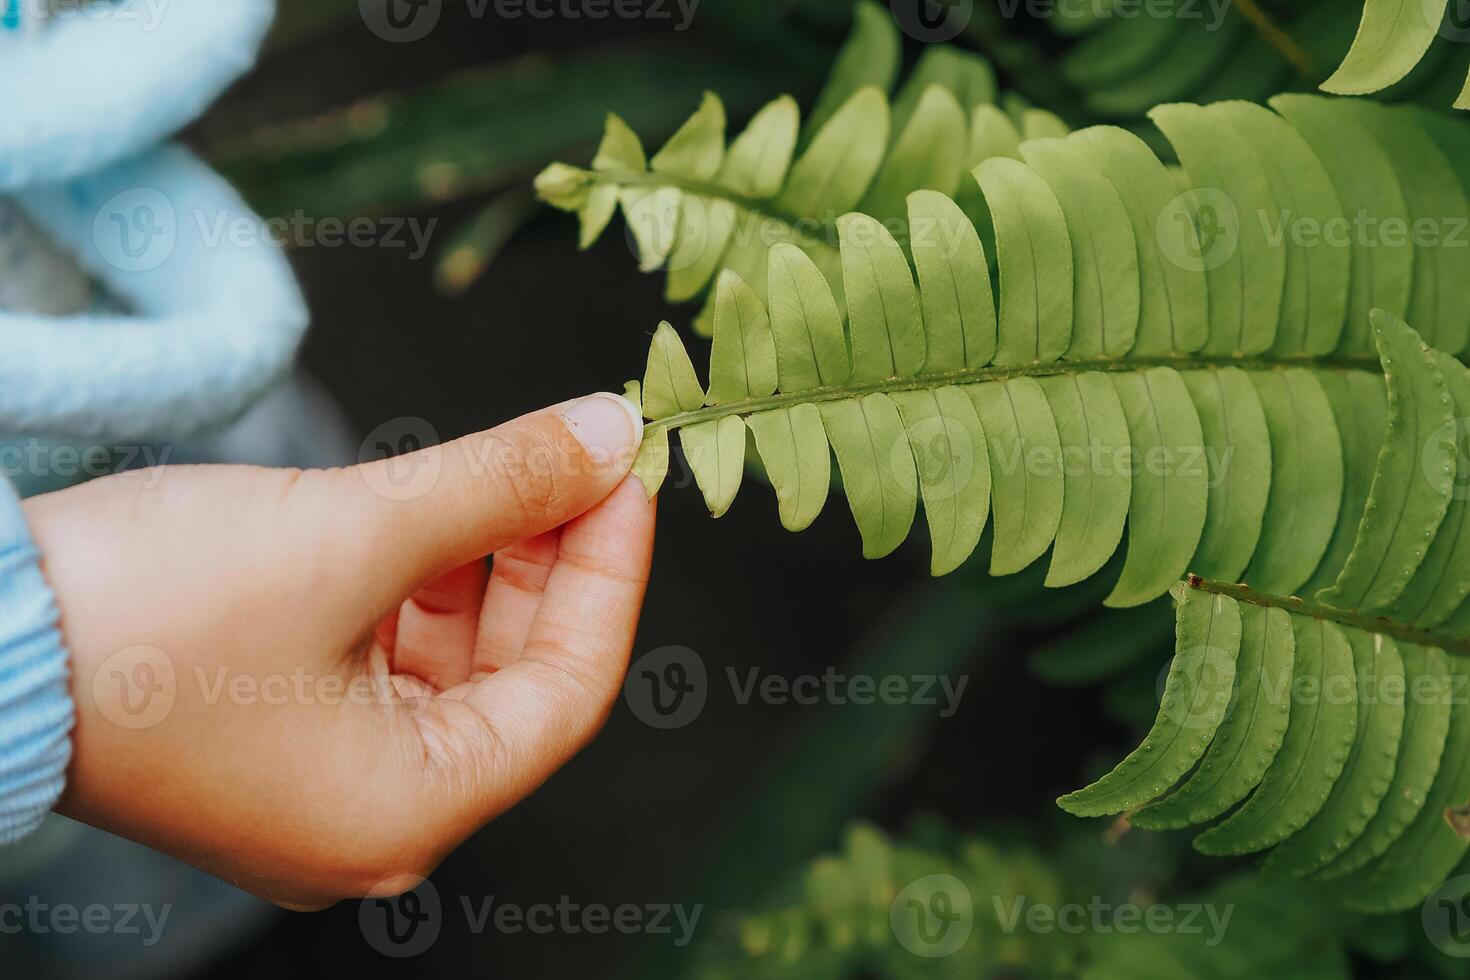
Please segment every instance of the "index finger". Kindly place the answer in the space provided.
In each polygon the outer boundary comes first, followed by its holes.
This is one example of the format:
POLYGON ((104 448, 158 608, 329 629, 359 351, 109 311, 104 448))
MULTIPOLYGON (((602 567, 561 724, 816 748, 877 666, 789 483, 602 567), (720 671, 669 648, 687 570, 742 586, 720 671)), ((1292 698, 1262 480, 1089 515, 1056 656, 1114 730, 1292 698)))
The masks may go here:
POLYGON ((616 699, 626 671, 650 569, 656 510, 638 478, 630 476, 600 504, 565 526, 543 598, 520 658, 476 683, 463 699, 490 732, 499 757, 479 769, 488 784, 477 788, 481 807, 497 813, 531 792, 598 733, 616 699))

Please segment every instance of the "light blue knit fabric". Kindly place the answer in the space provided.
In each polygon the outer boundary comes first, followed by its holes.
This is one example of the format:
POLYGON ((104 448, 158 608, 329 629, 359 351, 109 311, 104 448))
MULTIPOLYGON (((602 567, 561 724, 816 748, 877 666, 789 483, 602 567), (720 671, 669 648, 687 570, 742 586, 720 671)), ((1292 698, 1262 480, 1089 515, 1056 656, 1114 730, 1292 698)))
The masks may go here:
MULTIPOLYGON (((36 25, 8 18, 26 5, 0 0, 0 91, 9 93, 0 120, 0 191, 103 286, 126 313, 87 312, 63 317, 0 310, 0 434, 86 437, 122 441, 168 440, 224 424, 240 414, 289 368, 306 323, 306 310, 283 255, 228 185, 182 147, 149 148, 188 122, 251 63, 273 12, 272 0, 121 0, 103 16, 77 16, 36 25)), ((63 792, 74 712, 68 689, 68 662, 55 607, 12 484, 0 478, 0 844, 15 841, 34 829, 63 792)))
POLYGON ((110 6, 72 4, 69 16, 55 15, 34 31, 0 31, 0 89, 5 103, 0 115, 0 192, 15 190, 42 181, 52 182, 87 173, 159 142, 193 119, 251 65, 274 11, 274 0, 121 0, 110 6))
POLYGON ((260 221, 226 183, 187 150, 166 145, 97 173, 60 185, 32 189, 17 199, 22 210, 135 312, 131 315, 86 314, 62 318, 0 312, 0 430, 119 440, 168 439, 218 427, 238 416, 288 369, 308 317, 285 258, 260 221))

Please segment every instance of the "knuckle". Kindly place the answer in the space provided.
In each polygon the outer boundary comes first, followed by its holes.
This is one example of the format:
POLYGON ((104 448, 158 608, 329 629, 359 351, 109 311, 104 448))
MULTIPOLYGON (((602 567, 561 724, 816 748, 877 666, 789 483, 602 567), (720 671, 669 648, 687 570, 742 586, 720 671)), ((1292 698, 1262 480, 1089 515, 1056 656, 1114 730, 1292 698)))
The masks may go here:
POLYGON ((565 498, 558 470, 559 451, 554 439, 542 430, 532 427, 520 427, 493 435, 487 441, 495 489, 515 502, 525 517, 532 520, 556 513, 565 498))

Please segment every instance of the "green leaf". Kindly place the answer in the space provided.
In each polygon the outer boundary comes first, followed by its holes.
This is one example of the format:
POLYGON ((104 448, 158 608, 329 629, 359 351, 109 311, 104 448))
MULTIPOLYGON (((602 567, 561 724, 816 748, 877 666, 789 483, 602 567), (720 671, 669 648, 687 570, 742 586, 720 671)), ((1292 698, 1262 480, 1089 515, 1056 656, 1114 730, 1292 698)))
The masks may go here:
POLYGON ((854 94, 868 86, 885 93, 892 87, 897 74, 901 54, 899 34, 888 11, 874 3, 864 0, 854 5, 854 18, 852 31, 836 58, 823 89, 817 98, 807 125, 809 132, 819 129, 843 107, 854 94))
POLYGON ((819 129, 810 144, 791 167, 786 186, 776 200, 775 207, 784 213, 798 215, 833 215, 846 212, 855 206, 877 172, 886 150, 889 127, 889 107, 881 90, 869 87, 860 89, 819 129))
POLYGON ((1058 799, 1059 806, 1076 816, 1096 816, 1121 812, 1159 797, 1189 771, 1205 752, 1225 714, 1236 675, 1236 662, 1241 640, 1241 622, 1238 604, 1227 598, 1181 588, 1175 595, 1178 606, 1176 653, 1167 678, 1158 720, 1138 748, 1096 783, 1058 799))
POLYGON ((903 216, 905 209, 905 198, 912 191, 923 189, 937 190, 946 194, 953 193, 963 173, 967 139, 965 114, 956 97, 943 87, 931 86, 923 95, 912 115, 902 127, 897 139, 859 205, 859 210, 881 219, 903 216))
POLYGON ((1114 357, 1125 355, 1135 342, 1140 312, 1139 253, 1127 211, 1112 184, 1087 160, 1076 143, 1060 139, 1030 139, 1020 149, 1026 163, 1049 185, 1062 209, 1070 240, 1074 271, 1072 337, 1066 354, 1069 358, 1114 357))
POLYGON ((1366 0, 1356 39, 1341 65, 1320 87, 1325 91, 1346 95, 1362 95, 1383 89, 1403 78, 1424 55, 1437 33, 1445 3, 1428 0, 1366 0))
POLYGON ((1191 570, 1205 577, 1227 581, 1239 581, 1258 545, 1271 482, 1271 440, 1263 408, 1248 375, 1236 367, 1181 372, 1181 377, 1199 414, 1209 472, 1206 520, 1191 570))
POLYGON ((1395 769, 1405 714, 1404 663, 1393 641, 1382 635, 1372 636, 1360 630, 1343 630, 1353 651, 1358 692, 1356 734, 1343 769, 1319 812, 1307 825, 1272 851, 1263 869, 1273 875, 1302 877, 1324 868, 1362 834, 1387 794, 1395 769))
POLYGON ((673 187, 651 188, 646 186, 632 185, 619 190, 618 197, 626 224, 635 244, 641 271, 652 271, 663 266, 669 258, 675 246, 681 216, 683 193, 673 187))
POLYGON ((720 169, 725 154, 725 114, 722 102, 712 93, 706 92, 697 111, 669 139, 650 161, 650 167, 654 171, 702 180, 712 179, 720 169))
POLYGON ((1133 355, 1198 351, 1206 342, 1209 328, 1207 286, 1202 269, 1190 268, 1187 259, 1193 247, 1193 227, 1185 213, 1169 207, 1175 196, 1168 173, 1151 150, 1136 136, 1114 127, 1091 127, 1067 137, 1112 184, 1129 215, 1137 247, 1140 272, 1140 314, 1133 355))
POLYGON ((842 319, 828 284, 806 253, 796 246, 783 243, 771 247, 769 261, 770 319, 776 352, 780 390, 789 392, 838 385, 847 380, 850 371, 849 357, 843 334, 842 319))
POLYGON ((1199 418, 1182 379, 1172 368, 1158 367, 1135 373, 1113 375, 1125 415, 1133 448, 1127 555, 1121 575, 1105 602, 1114 607, 1137 605, 1158 595, 1184 573, 1198 545, 1206 517, 1206 488, 1208 468, 1199 418))
POLYGON ((1342 452, 1331 407, 1315 375, 1299 368, 1250 374, 1264 412, 1272 454, 1271 484, 1257 548, 1244 580, 1264 592, 1290 595, 1302 586, 1319 564, 1336 527, 1342 495, 1343 475, 1342 452))
POLYGON ((712 347, 710 379, 707 401, 711 406, 771 395, 777 388, 777 361, 771 326, 765 308, 752 288, 734 273, 727 271, 721 274, 717 288, 715 311, 715 337, 712 347))
POLYGON ((689 425, 681 429, 681 441, 686 459, 704 496, 711 516, 722 517, 735 498, 743 475, 746 444, 745 427, 739 416, 726 417, 689 425))
POLYGON ((921 190, 907 196, 910 247, 921 290, 923 328, 926 341, 925 373, 936 373, 988 365, 997 346, 997 324, 985 253, 975 228, 953 200, 938 192, 921 190))
POLYGON ((1389 315, 1375 310, 1373 326, 1387 381, 1389 412, 1387 432, 1355 545, 1335 585, 1319 594, 1320 600, 1343 609, 1386 610, 1403 592, 1445 515, 1455 475, 1455 406, 1434 355, 1411 328, 1389 315))
POLYGON ((886 394, 878 393, 859 398, 821 403, 819 407, 829 441, 835 450, 848 502, 862 536, 864 557, 877 559, 893 551, 907 536, 915 514, 917 498, 917 477, 903 422, 892 400, 886 394))
POLYGON ((1450 725, 1452 676, 1444 652, 1412 644, 1401 644, 1406 684, 1404 724, 1392 778, 1382 803, 1358 837, 1331 864, 1317 872, 1320 878, 1337 878, 1357 870, 1382 855, 1400 837, 1423 808, 1440 765, 1450 725))
POLYGON ((974 551, 983 531, 990 508, 990 469, 985 432, 971 400, 957 387, 944 387, 929 391, 895 392, 892 396, 908 433, 933 548, 931 572, 938 577, 955 569, 974 551))
MULTIPOLYGON (((1406 310, 1391 310, 1424 327, 1422 335, 1427 344, 1448 352, 1460 352, 1470 340, 1470 273, 1469 243, 1463 237, 1465 216, 1470 214, 1470 203, 1453 166, 1424 127, 1420 117, 1367 102, 1352 102, 1353 118, 1372 135, 1393 166, 1403 192, 1408 214, 1422 216, 1406 230, 1415 254, 1413 288, 1406 310)), ((1385 228, 1381 234, 1388 236, 1391 229, 1385 228)))
MULTIPOLYGON (((1115 118, 1133 118, 1159 102, 1171 102, 1194 95, 1204 88, 1249 30, 1240 17, 1211 17, 1211 27, 1200 29, 1200 21, 1186 0, 1167 17, 1179 21, 1167 47, 1126 75, 1111 79, 1102 85, 1090 87, 1084 96, 1087 108, 1100 115, 1115 118)), ((1135 32, 1145 30, 1136 26, 1135 32)))
POLYGON ((1247 796, 1258 785, 1280 749, 1288 726, 1295 642, 1289 614, 1284 611, 1243 604, 1239 608, 1241 635, 1235 689, 1227 712, 1199 766, 1174 793, 1139 810, 1129 818, 1135 826, 1156 830, 1176 829, 1213 820, 1247 796))
POLYGON ((1326 355, 1337 346, 1345 324, 1351 264, 1350 243, 1309 233, 1345 223, 1342 207, 1327 171, 1306 140, 1276 113, 1253 103, 1230 101, 1209 106, 1207 110, 1214 122, 1224 125, 1242 138, 1265 171, 1273 195, 1265 234, 1269 247, 1285 250, 1286 269, 1279 320, 1273 351, 1282 354, 1326 355))
POLYGON ((1115 19, 1068 51, 1061 65, 1063 75, 1076 89, 1085 90, 1103 87, 1112 82, 1137 75, 1166 53, 1184 28, 1184 18, 1167 15, 1174 13, 1172 0, 1166 0, 1165 15, 1115 19))
POLYGON ((885 228, 872 217, 853 212, 837 220, 842 250, 843 277, 847 285, 848 316, 852 358, 852 381, 871 381, 917 374, 925 361, 925 340, 913 274, 899 245, 885 228))
POLYGON ((1198 237, 1196 257, 1207 278, 1209 297, 1210 336, 1203 350, 1210 353, 1251 354, 1270 350, 1275 338, 1285 279, 1286 248, 1273 247, 1258 216, 1271 213, 1275 199, 1266 173, 1247 143, 1228 127, 1221 127, 1203 107, 1178 104, 1156 107, 1148 116, 1169 138, 1194 188, 1191 204, 1197 216, 1198 237))
POLYGON ((1387 611, 1389 617, 1431 628, 1440 626, 1463 605, 1470 594, 1470 493, 1466 490, 1470 479, 1470 454, 1462 434, 1466 419, 1470 417, 1470 368, 1446 354, 1435 352, 1435 358, 1453 400, 1455 419, 1452 430, 1431 434, 1425 447, 1433 456, 1434 448, 1448 441, 1455 450, 1455 479, 1450 488, 1450 498, 1445 515, 1418 568, 1401 595, 1387 611))
POLYGON ((820 412, 815 405, 802 404, 789 408, 774 409, 750 415, 746 420, 754 436, 757 448, 777 497, 782 526, 793 532, 805 529, 823 509, 828 494, 831 472, 831 458, 820 412))
POLYGON ((1194 848, 1208 855, 1232 855, 1250 853, 1275 845, 1301 829, 1321 809, 1334 782, 1343 770, 1356 730, 1356 687, 1352 650, 1341 629, 1324 621, 1293 615, 1295 650, 1290 717, 1283 745, 1250 798, 1226 820, 1194 839, 1194 848))
POLYGON ((1345 354, 1366 354, 1373 350, 1368 315, 1375 307, 1406 314, 1412 290, 1414 250, 1408 237, 1383 233, 1392 224, 1411 228, 1408 206, 1391 163, 1368 132, 1354 122, 1350 108, 1332 100, 1310 95, 1279 95, 1270 100, 1270 105, 1308 142, 1330 176, 1346 219, 1343 225, 1320 230, 1328 242, 1346 237, 1351 243, 1351 287, 1345 328, 1337 350, 1345 354), (1372 228, 1365 228, 1363 219, 1370 216, 1372 228))
POLYGON ((630 472, 641 480, 650 499, 657 493, 666 477, 670 461, 670 449, 668 439, 668 430, 660 427, 646 427, 644 436, 630 472))
POLYGON ((976 164, 998 157, 1020 160, 1021 133, 1011 119, 1000 107, 992 105, 978 105, 970 113, 970 138, 968 159, 976 164))
POLYGON ((1040 385, 1031 378, 1016 378, 1004 382, 972 385, 964 389, 973 401, 986 436, 991 475, 991 498, 994 517, 993 551, 990 570, 994 575, 1009 574, 1024 568, 1043 555, 1059 530, 1064 494, 1060 442, 1054 418, 1040 385))
POLYGON ((641 391, 645 416, 655 419, 698 408, 704 403, 705 397, 683 344, 670 324, 665 320, 659 324, 651 344, 641 391))
POLYGON ((1045 182, 1024 164, 1007 158, 993 158, 982 163, 975 172, 992 214, 999 251, 1000 287, 999 344, 996 359, 997 364, 1017 364, 1061 358, 1070 344, 1072 327, 1072 256, 1066 223, 1060 204, 1045 182))
POLYGON ((967 118, 976 106, 992 104, 998 95, 994 70, 984 58, 948 45, 935 44, 925 46, 909 77, 893 100, 894 131, 902 131, 929 89, 936 86, 948 91, 957 99, 967 118))
MULTIPOLYGON (((1462 697, 1454 697, 1443 757, 1423 807, 1393 844, 1373 862, 1349 876, 1338 879, 1336 887, 1344 897, 1345 904, 1363 911, 1378 913, 1407 909, 1419 905, 1453 870, 1465 854, 1467 842, 1457 835, 1444 816, 1446 808, 1462 804, 1470 794, 1470 703, 1462 697)), ((1459 686, 1463 672, 1457 663, 1452 666, 1453 688, 1459 686)))
POLYGON ((1047 587, 1059 587, 1080 582, 1100 570, 1118 548, 1128 514, 1131 485, 1131 473, 1125 462, 1130 446, 1127 422, 1115 387, 1107 376, 1097 371, 1066 376, 1042 378, 1038 381, 1050 407, 1058 433, 1064 485, 1061 514, 1046 580, 1047 587))
POLYGON ((1044 139, 1059 139, 1069 135, 1072 130, 1061 117, 1049 111, 1040 109, 1029 109, 1022 113, 1021 128, 1024 140, 1029 141, 1044 139))
POLYGON ((755 199, 773 198, 784 185, 793 155, 799 126, 799 110, 795 100, 788 96, 781 96, 760 109, 728 149, 717 182, 744 196, 755 199))
POLYGON ((1372 484, 1374 466, 1383 444, 1387 426, 1387 399, 1384 379, 1381 375, 1355 371, 1325 371, 1316 373, 1318 380, 1328 398, 1340 437, 1344 478, 1342 500, 1332 538, 1317 569, 1301 590, 1303 595, 1315 595, 1335 582, 1345 564, 1357 537, 1357 532, 1372 484))

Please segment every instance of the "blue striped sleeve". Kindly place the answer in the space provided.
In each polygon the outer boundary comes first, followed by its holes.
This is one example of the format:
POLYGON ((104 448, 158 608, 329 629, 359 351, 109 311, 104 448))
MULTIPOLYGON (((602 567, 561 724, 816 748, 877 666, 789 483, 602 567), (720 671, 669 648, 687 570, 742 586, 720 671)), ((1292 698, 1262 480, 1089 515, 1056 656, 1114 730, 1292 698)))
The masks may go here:
POLYGON ((9 482, 0 478, 0 845, 15 842, 35 829, 61 796, 71 752, 70 735, 75 712, 69 690, 68 656, 58 628, 58 614, 53 595, 40 570, 37 550, 32 542, 16 492, 9 482))

